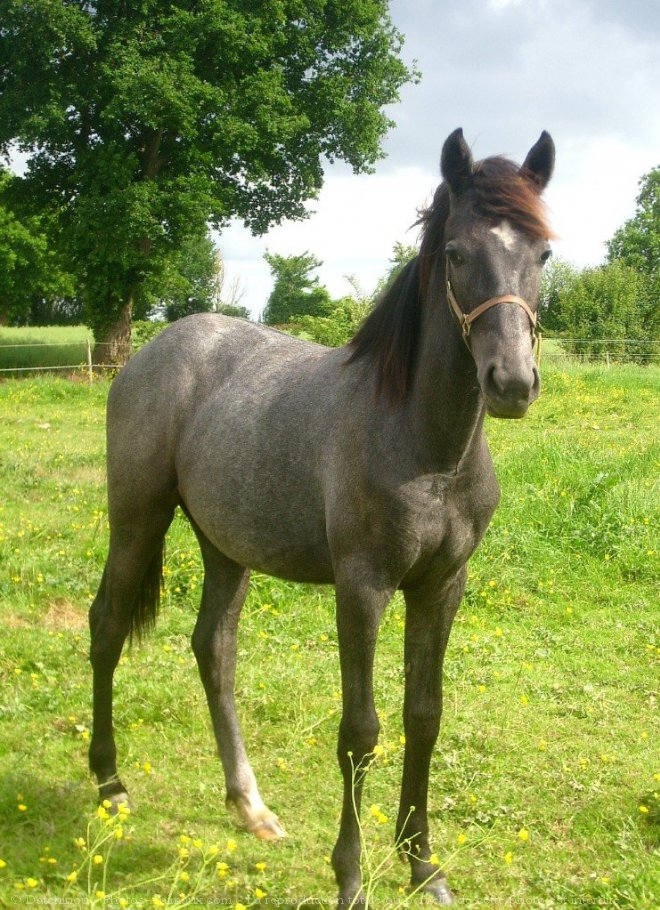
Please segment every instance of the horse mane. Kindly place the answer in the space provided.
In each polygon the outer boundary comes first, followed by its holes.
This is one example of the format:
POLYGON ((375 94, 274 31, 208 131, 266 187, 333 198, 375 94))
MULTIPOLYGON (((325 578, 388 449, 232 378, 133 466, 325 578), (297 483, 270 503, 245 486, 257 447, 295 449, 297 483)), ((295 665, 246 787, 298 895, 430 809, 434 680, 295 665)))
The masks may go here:
MULTIPOLYGON (((417 223, 423 229, 419 255, 409 262, 385 291, 380 300, 348 344, 351 351, 347 364, 366 356, 371 359, 376 375, 376 395, 382 395, 392 405, 400 405, 405 402, 412 383, 416 364, 421 323, 421 302, 426 295, 432 269, 439 257, 443 266, 444 230, 450 209, 450 190, 444 181, 439 186, 429 207, 420 211, 417 223)), ((495 156, 474 164, 472 185, 469 190, 474 214, 495 224, 504 219, 531 237, 549 239, 555 236, 550 227, 546 209, 536 185, 517 164, 502 156, 495 156)))

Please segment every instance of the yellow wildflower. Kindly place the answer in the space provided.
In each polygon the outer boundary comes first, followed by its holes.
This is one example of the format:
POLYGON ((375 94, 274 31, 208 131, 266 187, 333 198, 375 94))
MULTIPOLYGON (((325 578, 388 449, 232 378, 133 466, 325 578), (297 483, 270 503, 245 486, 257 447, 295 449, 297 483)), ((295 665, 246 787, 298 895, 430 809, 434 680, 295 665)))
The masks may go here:
POLYGON ((504 862, 508 865, 509 865, 513 862, 514 856, 512 852, 508 851, 504 856, 504 862))
POLYGON ((95 865, 99 865, 103 864, 104 860, 104 857, 100 854, 95 854, 93 857, 93 862, 95 865))
POLYGON ((518 835, 517 835, 520 840, 524 842, 528 841, 529 837, 529 833, 527 829, 523 828, 522 828, 518 831, 518 835))

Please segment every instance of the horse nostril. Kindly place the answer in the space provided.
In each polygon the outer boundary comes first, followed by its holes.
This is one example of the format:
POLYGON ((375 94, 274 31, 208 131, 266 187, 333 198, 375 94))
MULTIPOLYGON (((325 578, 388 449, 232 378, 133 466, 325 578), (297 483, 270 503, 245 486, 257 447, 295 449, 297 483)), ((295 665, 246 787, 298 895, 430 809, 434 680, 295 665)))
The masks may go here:
POLYGON ((495 363, 486 371, 485 382, 485 390, 490 392, 500 398, 515 399, 528 399, 531 394, 539 389, 539 378, 537 368, 526 369, 522 367, 517 370, 507 367, 503 364, 495 363))

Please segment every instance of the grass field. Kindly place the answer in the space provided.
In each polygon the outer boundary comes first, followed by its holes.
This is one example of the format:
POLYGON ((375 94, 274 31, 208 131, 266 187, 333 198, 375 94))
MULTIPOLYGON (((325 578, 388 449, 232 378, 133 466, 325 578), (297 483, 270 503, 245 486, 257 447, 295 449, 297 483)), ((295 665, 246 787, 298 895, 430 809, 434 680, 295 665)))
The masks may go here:
MULTIPOLYGON (((0 370, 24 368, 44 368, 73 367, 87 362, 88 341, 92 341, 92 331, 85 326, 49 326, 47 327, 0 327, 0 370)), ((0 371, 0 376, 6 375, 0 371)))
MULTIPOLYGON (((0 643, 0 905, 154 908, 164 906, 332 906, 334 883, 329 861, 340 809, 340 782, 334 754, 339 711, 339 678, 331 590, 255 577, 242 620, 237 695, 248 747, 264 796, 291 836, 269 847, 239 831, 225 813, 223 787, 203 694, 189 645, 202 583, 201 563, 186 521, 179 515, 167 539, 166 590, 158 629, 146 643, 124 654, 116 675, 116 729, 121 771, 135 810, 119 822, 99 818, 85 760, 91 720, 86 612, 102 571, 107 538, 103 463, 105 380, 91 386, 46 378, 0 383, 0 643)), ((501 507, 471 567, 467 594, 453 631, 445 666, 445 713, 431 776, 431 822, 436 852, 464 908, 656 910, 660 904, 658 849, 660 770, 657 748, 658 576, 658 368, 554 366, 546 364, 543 395, 525 422, 488 422, 488 432, 503 493, 501 507)), ((391 849, 401 767, 402 603, 397 597, 384 619, 377 658, 376 696, 382 727, 381 748, 367 779, 364 819, 365 863, 377 909, 422 906, 402 890, 408 873, 391 849)))

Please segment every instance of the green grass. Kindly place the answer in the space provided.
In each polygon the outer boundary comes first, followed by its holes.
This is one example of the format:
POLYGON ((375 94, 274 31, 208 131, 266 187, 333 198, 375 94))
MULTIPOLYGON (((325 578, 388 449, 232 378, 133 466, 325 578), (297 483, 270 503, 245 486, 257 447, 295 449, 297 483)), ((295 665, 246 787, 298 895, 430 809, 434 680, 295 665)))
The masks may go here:
MULTIPOLYGON (((24 368, 42 368, 73 367, 87 363, 87 342, 93 340, 91 330, 85 326, 50 326, 38 327, 0 328, 0 370, 5 370, 24 368)), ((7 374, 0 372, 0 377, 7 374)))
MULTIPOLYGON (((95 790, 85 767, 91 708, 86 612, 102 570, 107 538, 103 460, 104 380, 89 386, 47 377, 0 383, 0 564, 0 679, 0 859, 0 906, 38 899, 47 907, 64 898, 83 906, 151 908, 171 895, 196 893, 194 905, 297 906, 306 898, 331 908, 335 886, 328 860, 337 831, 341 787, 334 754, 339 711, 339 676, 331 590, 256 577, 242 619, 237 696, 248 748, 264 796, 291 835, 277 846, 266 846, 236 829, 225 812, 222 779, 202 690, 189 645, 203 574, 193 535, 180 515, 168 536, 167 589, 157 630, 145 644, 126 653, 116 674, 116 729, 121 771, 137 810, 122 824, 124 837, 93 849, 110 859, 68 883, 66 877, 87 855, 73 840, 113 832, 95 817, 95 790), (180 867, 190 881, 175 878, 180 867)), ((465 908, 656 910, 660 902, 658 879, 657 661, 658 399, 660 372, 655 368, 558 366, 546 364, 543 395, 524 422, 488 421, 488 432, 502 489, 502 503, 471 568, 467 594, 453 631, 445 665, 445 712, 431 777, 430 798, 434 848, 465 908)), ((390 855, 401 766, 402 602, 397 596, 382 625, 375 678, 383 749, 367 779, 364 822, 372 863, 386 860, 374 894, 377 909, 422 905, 399 892, 408 870, 390 855)))

